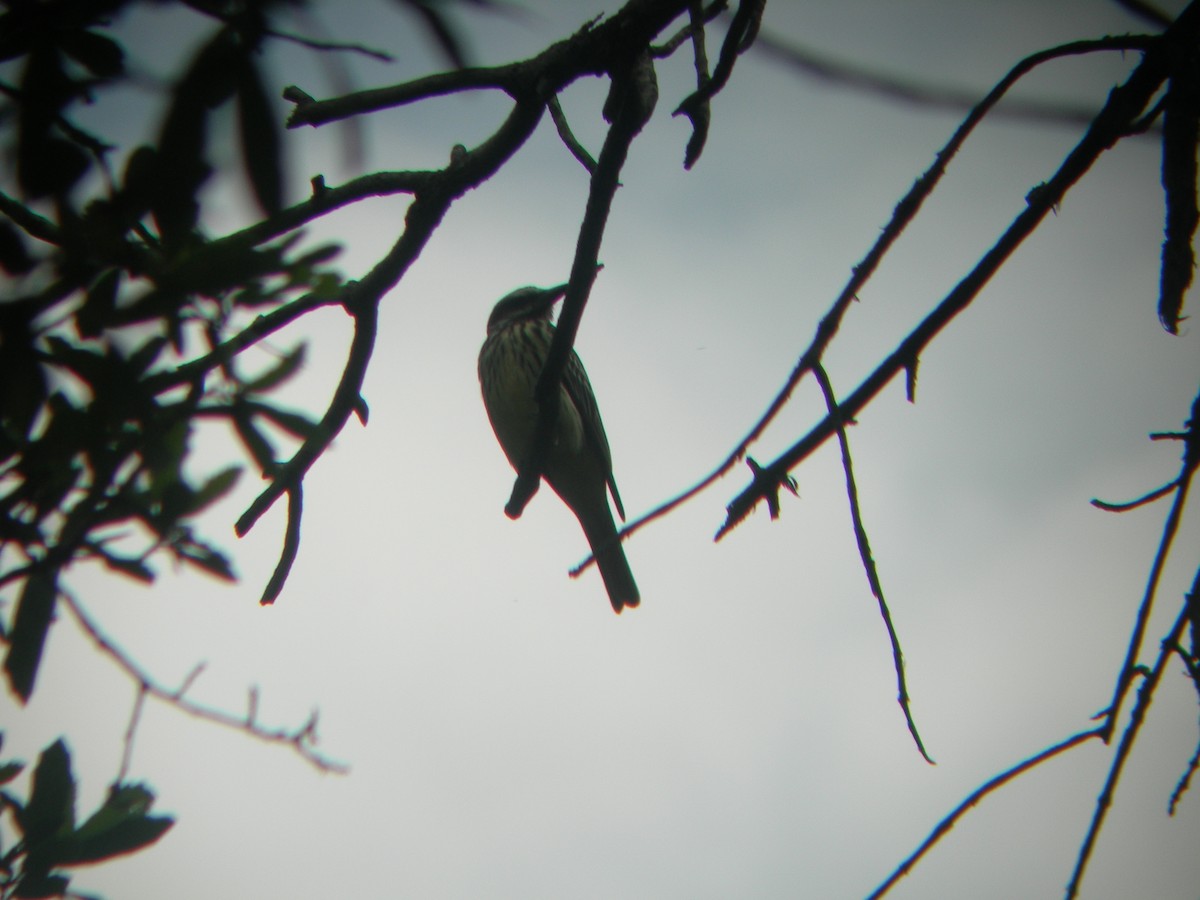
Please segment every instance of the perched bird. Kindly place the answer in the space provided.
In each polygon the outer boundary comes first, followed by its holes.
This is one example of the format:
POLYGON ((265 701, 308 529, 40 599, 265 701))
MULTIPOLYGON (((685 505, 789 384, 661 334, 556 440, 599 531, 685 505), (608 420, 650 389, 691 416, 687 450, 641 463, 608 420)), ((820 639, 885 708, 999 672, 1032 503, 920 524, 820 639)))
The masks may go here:
MULTIPOLYGON (((571 350, 559 388, 559 407, 551 444, 542 476, 578 519, 591 548, 614 610, 637 606, 641 599, 617 533, 606 493, 610 491, 618 514, 624 519, 624 510, 613 476, 610 449, 589 380, 579 357, 571 350)), ((554 303, 565 295, 566 284, 550 288, 523 287, 512 292, 497 302, 488 320, 487 335, 479 355, 478 370, 484 404, 494 432, 511 465, 518 471, 529 451, 539 412, 533 395, 554 335, 551 317, 554 303)))

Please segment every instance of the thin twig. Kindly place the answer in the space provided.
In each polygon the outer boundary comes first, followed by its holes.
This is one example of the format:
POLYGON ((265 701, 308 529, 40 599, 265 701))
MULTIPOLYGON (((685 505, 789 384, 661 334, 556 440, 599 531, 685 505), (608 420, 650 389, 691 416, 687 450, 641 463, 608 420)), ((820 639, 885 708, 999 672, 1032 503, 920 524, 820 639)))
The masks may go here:
MULTIPOLYGON (((1061 202, 1066 193, 1121 136, 1152 99, 1167 76, 1169 56, 1176 44, 1194 35, 1200 10, 1197 6, 1195 16, 1181 15, 1183 26, 1175 28, 1155 44, 1124 84, 1114 89, 1089 129, 1052 177, 1028 198, 1027 205, 978 263, 935 308, 903 340, 897 348, 841 403, 845 414, 853 418, 901 371, 909 371, 927 345, 961 312, 966 309, 1014 251, 1061 202)), ((773 416, 790 395, 795 384, 820 359, 850 301, 883 254, 915 214, 944 170, 946 161, 942 155, 898 207, 892 223, 855 274, 827 318, 820 323, 817 335, 763 420, 773 416)), ((772 484, 835 434, 834 423, 828 416, 769 465, 756 480, 729 503, 725 522, 715 536, 720 539, 748 515, 772 484)), ((1019 75, 1035 64, 1068 52, 1089 52, 1100 44, 1111 47, 1107 42, 1083 42, 1028 57, 972 112, 947 149, 957 150, 963 134, 1019 75)))
POLYGON ((1023 77, 1037 67, 1053 59, 1096 52, 1127 49, 1127 44, 1117 38, 1075 42, 1035 53, 1018 63, 969 114, 946 145, 938 152, 935 163, 925 172, 895 208, 892 218, 861 262, 854 269, 850 280, 819 323, 814 338, 765 412, 733 449, 713 470, 691 486, 660 504, 621 529, 624 538, 667 514, 706 490, 727 474, 744 456, 749 448, 775 419, 812 365, 821 359, 826 348, 833 339, 847 310, 901 233, 905 229, 944 174, 947 165, 976 127, 1008 91, 1023 77))
POLYGON ((115 786, 124 784, 131 767, 133 745, 148 689, 145 681, 140 681, 137 686, 137 692, 134 704, 124 736, 122 757, 118 773, 114 781, 115 786))
POLYGON ((987 795, 1018 776, 1047 760, 1059 755, 1076 746, 1094 738, 1102 737, 1102 729, 1092 729, 1077 734, 1027 759, 989 780, 966 798, 949 814, 941 820, 922 844, 898 866, 896 870, 874 891, 868 896, 867 900, 877 900, 885 895, 958 821, 968 811, 987 795))
MULTIPOLYGON (((877 95, 890 102, 899 102, 927 108, 955 111, 971 109, 978 101, 978 93, 967 89, 948 88, 941 85, 917 83, 897 74, 870 70, 859 65, 834 58, 809 47, 792 43, 781 37, 764 32, 756 40, 756 52, 785 64, 806 76, 858 91, 877 95)), ((1024 100, 1011 100, 997 107, 991 115, 1011 120, 1030 121, 1044 124, 1087 125, 1096 116, 1097 108, 1024 100)), ((1156 37, 1130 35, 1108 39, 1121 42, 1122 49, 1147 50, 1156 37)))
POLYGON ((272 29, 268 29, 265 34, 312 49, 322 51, 352 52, 364 55, 383 62, 393 62, 395 57, 387 52, 356 43, 320 40, 272 29))
POLYGON ((547 106, 557 130, 564 144, 572 154, 590 174, 594 174, 596 167, 596 162, 575 136, 566 118, 557 95, 554 95, 547 102, 547 106))
MULTIPOLYGON (((140 716, 142 697, 150 695, 191 716, 240 731, 264 742, 290 746, 307 762, 324 772, 343 773, 349 771, 346 764, 333 760, 316 750, 315 712, 298 730, 268 729, 260 726, 250 717, 241 717, 191 701, 184 696, 184 692, 194 679, 199 670, 195 668, 179 690, 172 691, 164 688, 103 633, 70 592, 60 588, 60 597, 90 640, 139 686, 139 695, 126 737, 126 756, 131 752, 133 731, 140 716)), ((122 777, 126 770, 127 758, 122 763, 122 777)))
POLYGON ((1112 700, 1106 712, 1107 717, 1105 741, 1109 740, 1115 729, 1120 707, 1130 685, 1162 572, 1182 518, 1191 481, 1200 457, 1200 393, 1198 393, 1192 405, 1188 432, 1190 436, 1186 443, 1182 469, 1175 483, 1175 499, 1164 523, 1162 535, 1151 568, 1132 632, 1126 656, 1119 673, 1112 700))
MULTIPOLYGON (((1101 830, 1124 767, 1151 703, 1154 693, 1187 623, 1189 616, 1188 604, 1185 603, 1173 626, 1163 641, 1154 667, 1149 671, 1138 690, 1137 699, 1110 767, 1105 784, 1097 800, 1097 807, 1082 845, 1065 896, 1069 900, 1076 897, 1097 838, 1101 830)), ((1190 591, 1192 598, 1200 593, 1200 569, 1197 569, 1190 591)), ((1108 741, 1111 728, 1111 719, 1101 730, 1104 741, 1108 741)))
POLYGON ((1172 481, 1134 500, 1119 503, 1115 503, 1094 498, 1089 502, 1094 506, 1105 511, 1114 512, 1125 512, 1153 502, 1162 497, 1172 492, 1178 485, 1178 481, 1172 481))
POLYGON ((830 414, 838 419, 837 431, 846 482, 846 489, 856 541, 863 567, 872 593, 876 599, 891 644, 898 688, 898 700, 910 732, 922 757, 930 764, 935 764, 924 746, 911 711, 910 698, 907 687, 902 650, 884 593, 863 520, 855 479, 845 420, 841 417, 833 387, 823 366, 818 364, 812 369, 824 396, 830 414))

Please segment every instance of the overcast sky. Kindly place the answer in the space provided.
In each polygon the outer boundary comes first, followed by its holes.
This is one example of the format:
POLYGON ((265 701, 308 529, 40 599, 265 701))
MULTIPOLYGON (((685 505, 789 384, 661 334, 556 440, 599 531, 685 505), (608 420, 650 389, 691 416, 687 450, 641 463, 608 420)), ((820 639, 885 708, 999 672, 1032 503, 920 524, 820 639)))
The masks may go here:
MULTIPOLYGON (((744 467, 626 545, 644 603, 615 617, 595 571, 567 578, 587 549, 574 518, 544 489, 516 523, 502 513, 514 477, 492 435, 479 398, 475 361, 491 304, 514 287, 565 280, 588 181, 547 121, 499 176, 458 202, 407 278, 384 300, 377 352, 365 388, 371 423, 352 421, 307 478, 302 554, 274 608, 256 604, 282 542, 282 504, 237 542, 231 524, 261 486, 252 475, 206 520, 207 534, 235 552, 239 586, 167 571, 152 590, 82 568, 68 582, 114 640, 169 686, 206 661, 191 697, 239 713, 256 684, 262 723, 293 727, 319 707, 322 750, 350 765, 349 776, 320 775, 293 754, 149 703, 136 736, 130 778, 150 783, 178 824, 154 849, 79 874, 75 886, 117 898, 283 897, 580 898, 862 897, 878 885, 952 807, 993 774, 1082 729, 1108 703, 1165 513, 1162 504, 1118 517, 1090 507, 1091 497, 1125 501, 1175 477, 1180 447, 1146 438, 1182 426, 1200 378, 1198 334, 1166 335, 1156 317, 1162 202, 1155 140, 1128 140, 1106 156, 922 360, 915 406, 893 384, 850 430, 865 518, 905 654, 914 715, 936 767, 918 756, 898 707, 890 646, 857 557, 836 447, 830 444, 796 471, 801 498, 785 497, 778 522, 761 510, 716 545, 725 505, 749 480, 744 467)), ((623 173, 578 344, 602 408, 625 509, 636 517, 710 472, 765 408, 898 200, 946 141, 963 113, 907 106, 803 77, 751 51, 715 103, 708 147, 693 172, 681 169, 688 125, 670 116, 694 77, 687 53, 659 64, 661 102, 623 173)), ((973 136, 939 191, 851 310, 827 361, 834 387, 845 395, 976 262, 1078 139, 1079 127, 996 119, 973 136)), ((852 63, 981 95, 1024 54, 1068 40, 1143 30, 1113 2, 774 2, 764 21, 771 33, 852 63)), ((1061 896, 1112 756, 1098 743, 1078 748, 985 800, 890 895, 897 898, 1061 896)), ((1172 821, 1165 805, 1198 740, 1195 694, 1175 664, 1164 681, 1083 885, 1085 898, 1196 898, 1200 799, 1193 789, 1172 821)), ((53 629, 34 704, 19 712, 4 695, 5 755, 29 758, 65 731, 81 779, 81 813, 97 804, 119 767, 134 688, 65 618, 53 629)), ((333 185, 363 171, 443 166, 453 143, 478 144, 508 111, 503 95, 477 95, 380 113, 364 123, 365 161, 347 160, 344 129, 292 131, 294 199, 318 171, 333 185)), ((361 3, 315 13, 332 35, 396 51, 394 65, 346 60, 361 87, 398 83, 442 67, 412 20, 388 5, 361 3)), ((528 16, 459 17, 482 64, 525 58, 618 2, 528 2, 528 16)), ((328 310, 271 340, 255 363, 307 339, 310 365, 283 394, 297 409, 322 410, 348 347, 349 320, 328 310)), ((1019 97, 1098 107, 1138 61, 1137 54, 1060 61, 1029 79, 1019 97)), ((403 223, 403 199, 366 202, 309 231, 344 243, 343 270, 357 277, 391 245, 403 223)), ((203 30, 149 10, 129 38, 148 69, 168 71, 203 30)), ((1180 534, 1142 658, 1151 660, 1193 574, 1200 534, 1193 514, 1180 534)), ((819 419, 824 405, 810 380, 751 454, 768 462, 819 419)), ((573 86, 563 104, 581 140, 599 150, 604 83, 573 86)), ((286 48, 269 57, 278 78, 320 97, 338 92, 312 56, 286 48)), ((212 196, 212 229, 234 228, 245 214, 237 181, 212 196)), ((199 436, 196 474, 218 469, 232 450, 226 431, 199 436)), ((125 104, 134 134, 147 100, 142 94, 125 104)))

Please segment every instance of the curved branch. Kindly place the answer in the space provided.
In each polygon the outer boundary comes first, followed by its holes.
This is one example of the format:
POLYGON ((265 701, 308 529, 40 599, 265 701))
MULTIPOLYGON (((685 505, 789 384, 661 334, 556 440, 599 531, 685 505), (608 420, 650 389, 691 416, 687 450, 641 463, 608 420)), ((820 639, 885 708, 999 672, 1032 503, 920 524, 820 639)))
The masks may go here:
POLYGON ((1063 741, 1048 748, 1016 765, 986 782, 958 805, 952 812, 942 819, 922 844, 898 866, 896 870, 874 891, 868 896, 867 900, 877 900, 885 895, 957 822, 964 815, 987 795, 1028 770, 1089 740, 1101 737, 1102 729, 1093 729, 1078 733, 1063 741))
MULTIPOLYGON (((1158 41, 1123 85, 1113 90, 1094 122, 1051 179, 1029 194, 1027 205, 976 266, 862 383, 842 404, 844 414, 854 418, 898 373, 911 368, 929 342, 956 316, 968 306, 1019 245, 1061 201, 1070 187, 1086 173, 1099 156, 1121 138, 1150 102, 1168 75, 1169 55, 1180 42, 1196 35, 1200 6, 1192 6, 1180 19, 1181 24, 1158 41)), ((943 171, 946 160, 940 153, 938 161, 901 203, 892 222, 818 328, 818 333, 769 411, 751 433, 755 437, 787 400, 796 383, 821 357, 849 303, 886 250, 913 216, 943 171)), ((744 519, 779 479, 836 432, 835 422, 828 416, 759 474, 751 485, 729 503, 727 519, 715 535, 719 539, 744 519)), ((1068 51, 1059 48, 1036 55, 1043 61, 1068 51)), ((960 135, 981 114, 978 107, 959 130, 960 135)), ((1024 72, 1034 65, 1032 56, 1014 70, 1024 72)), ((998 86, 985 102, 994 103, 1002 92, 998 86)), ((949 147, 957 150, 959 134, 949 147)), ((1085 52, 1075 44, 1072 52, 1085 52)))
POLYGON ((162 686, 109 639, 84 611, 78 601, 68 591, 60 589, 60 596, 84 632, 97 648, 115 662, 138 686, 139 693, 126 734, 121 773, 127 770, 134 734, 145 695, 152 696, 191 716, 240 731, 262 741, 290 746, 306 761, 322 771, 342 774, 348 771, 347 765, 332 759, 314 749, 317 742, 317 714, 315 710, 303 725, 294 730, 264 728, 256 722, 252 711, 245 716, 239 716, 194 702, 185 697, 186 690, 194 680, 196 669, 178 690, 172 691, 162 686))
POLYGON ((847 494, 855 537, 861 560, 872 593, 876 600, 891 643, 898 690, 898 700, 911 735, 922 757, 930 764, 934 764, 922 741, 912 714, 904 666, 903 653, 884 593, 862 517, 846 428, 846 420, 840 411, 832 385, 823 366, 819 364, 814 368, 814 374, 820 386, 830 414, 838 418, 837 432, 845 476, 847 494))
POLYGON ((820 359, 838 331, 842 317, 896 240, 916 214, 941 179, 949 162, 961 148, 967 138, 1007 92, 1030 71, 1053 59, 1105 50, 1120 50, 1125 48, 1119 39, 1073 42, 1033 54, 1016 65, 969 114, 946 145, 938 152, 935 162, 917 181, 907 194, 896 206, 891 219, 867 254, 854 269, 850 280, 819 323, 813 339, 796 364, 785 383, 759 419, 728 455, 707 475, 691 486, 620 529, 623 537, 629 535, 687 502, 714 484, 732 469, 781 411, 802 379, 820 359))

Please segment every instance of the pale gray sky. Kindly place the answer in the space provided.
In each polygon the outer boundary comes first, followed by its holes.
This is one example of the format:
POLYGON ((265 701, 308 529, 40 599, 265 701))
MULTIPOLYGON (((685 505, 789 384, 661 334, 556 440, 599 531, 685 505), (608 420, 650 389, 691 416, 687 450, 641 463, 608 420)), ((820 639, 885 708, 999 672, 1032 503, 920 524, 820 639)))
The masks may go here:
MULTIPOLYGON (((1129 499, 1175 476, 1179 447, 1146 440, 1147 433, 1180 428, 1200 379, 1197 333, 1167 336, 1155 316, 1162 209, 1155 141, 1127 141, 1107 156, 922 360, 916 405, 894 384, 851 430, 864 515, 905 652, 914 713, 937 767, 919 758, 899 712, 889 644, 856 555, 836 449, 829 445, 796 472, 801 491, 772 523, 763 509, 717 545, 725 504, 748 482, 744 468, 626 545, 644 604, 616 618, 595 572, 565 577, 587 550, 574 519, 546 489, 514 524, 501 511, 514 480, 480 404, 474 364, 492 302, 514 287, 565 279, 588 182, 547 121, 498 178, 461 199, 406 280, 387 298, 366 394, 371 424, 351 423, 308 477, 302 554, 275 608, 256 605, 281 543, 282 504, 236 544, 230 524, 260 488, 252 476, 208 518, 208 533, 236 552, 238 587, 167 572, 150 591, 82 569, 69 582, 118 643, 168 685, 207 660, 192 696, 237 711, 255 684, 263 723, 294 726, 319 706, 323 750, 352 766, 348 777, 320 776, 293 755, 149 704, 138 732, 130 775, 151 784, 179 824, 152 850, 79 874, 76 887, 127 900, 156 897, 688 898, 863 897, 962 799, 998 771, 1081 729, 1108 701, 1165 512, 1160 505, 1118 517, 1092 509, 1089 498, 1129 499)), ((912 108, 803 78, 750 52, 714 104, 709 147, 692 173, 681 170, 687 124, 670 116, 693 76, 688 55, 660 63, 660 109, 629 157, 601 256, 604 263, 576 343, 599 397, 627 510, 636 517, 701 477, 726 455, 766 405, 893 207, 955 128, 960 114, 912 108)), ((853 306, 827 363, 836 388, 846 394, 971 267, 1078 139, 1078 128, 995 121, 972 138, 918 222, 853 306)), ((771 32, 853 62, 982 94, 1024 54, 1060 42, 1142 29, 1113 2, 774 2, 765 21, 771 32)), ((890 896, 901 898, 1060 897, 1108 767, 1109 748, 1079 748, 985 800, 890 896)), ((1173 821, 1165 804, 1197 741, 1195 693, 1174 668, 1165 680, 1084 884, 1085 898, 1196 898, 1200 798, 1190 794, 1173 821)), ((53 631, 34 704, 20 712, 4 697, 5 753, 31 758, 65 729, 82 779, 81 809, 96 803, 118 768, 134 688, 63 619, 53 631)), ((481 141, 507 109, 504 96, 471 96, 378 114, 365 123, 367 170, 441 166, 452 144, 481 141)), ((439 66, 408 20, 384 5, 362 4, 319 15, 333 35, 399 51, 391 67, 349 60, 364 87, 413 79, 439 66)), ((482 63, 527 56, 617 2, 530 3, 524 19, 461 17, 482 63)), ((328 311, 270 343, 278 351, 307 338, 311 364, 286 394, 298 408, 321 409, 343 359, 350 329, 344 316, 328 311)), ((310 233, 343 241, 346 272, 360 275, 402 228, 403 201, 383 199, 341 214, 310 233)), ((1100 105, 1137 56, 1057 62, 1031 80, 1021 96, 1100 105)), ((339 162, 344 135, 333 128, 293 132, 295 197, 317 171, 334 184, 356 173, 339 162)), ((1152 653, 1193 574, 1199 527, 1186 520, 1147 638, 1152 653)), ((767 462, 821 416, 821 397, 810 380, 752 453, 767 462)), ((581 139, 598 149, 604 84, 577 84, 563 103, 581 139)), ((279 78, 323 97, 333 91, 311 57, 288 51, 273 58, 279 78)), ((219 429, 198 441, 200 467, 224 460, 230 436, 219 429)), ((240 216, 235 185, 215 199, 225 228, 240 216)), ((164 36, 159 65, 172 66, 180 49, 164 36)))

